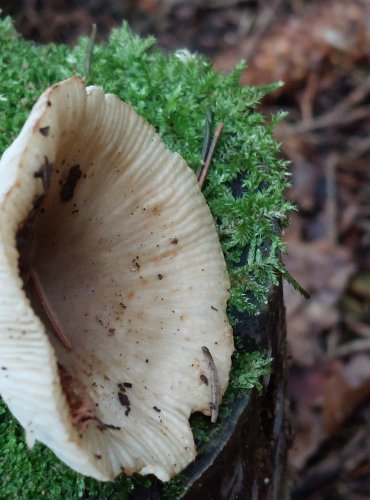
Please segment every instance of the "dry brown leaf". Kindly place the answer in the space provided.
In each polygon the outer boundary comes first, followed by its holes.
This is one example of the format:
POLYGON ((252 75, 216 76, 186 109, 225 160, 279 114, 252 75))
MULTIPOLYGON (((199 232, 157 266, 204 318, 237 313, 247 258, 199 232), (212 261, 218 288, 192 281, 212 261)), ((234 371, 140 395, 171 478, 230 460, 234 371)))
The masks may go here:
POLYGON ((310 457, 316 453, 322 443, 337 433, 347 419, 355 412, 358 407, 370 394, 370 355, 361 354, 354 357, 346 364, 335 360, 296 373, 292 372, 289 379, 290 392, 295 408, 295 433, 294 444, 289 454, 290 464, 296 469, 302 469, 310 457))
POLYGON ((370 355, 361 354, 352 358, 350 362, 345 365, 337 363, 333 364, 326 382, 324 395, 323 420, 327 436, 333 435, 339 429, 342 424, 356 409, 363 400, 370 395, 370 355))
MULTIPOLYGON (((317 1, 304 9, 297 15, 292 15, 281 24, 276 25, 262 40, 258 48, 248 62, 248 66, 242 77, 242 83, 247 84, 263 85, 272 81, 284 81, 286 85, 285 90, 302 84, 309 75, 315 72, 324 74, 329 73, 333 66, 345 69, 352 65, 354 61, 368 58, 370 54, 370 3, 365 0, 338 0, 326 3, 317 1)), ((221 54, 215 59, 215 67, 222 70, 229 70, 248 53, 251 39, 244 39, 240 44, 221 54)))
POLYGON ((296 469, 302 469, 307 461, 317 450, 325 438, 325 431, 322 423, 321 410, 323 402, 323 391, 325 384, 326 373, 320 366, 314 369, 297 373, 291 373, 289 379, 289 386, 290 394, 293 400, 295 409, 293 422, 294 432, 294 442, 289 454, 289 464, 296 469))
POLYGON ((287 269, 304 288, 310 293, 311 297, 307 300, 303 297, 289 285, 285 284, 284 289, 288 323, 288 344, 294 360, 304 366, 312 365, 322 357, 321 348, 317 340, 319 334, 333 326, 338 320, 338 301, 354 268, 350 253, 346 248, 331 243, 324 239, 311 242, 305 242, 297 241, 288 243, 288 252, 284 259, 287 269))

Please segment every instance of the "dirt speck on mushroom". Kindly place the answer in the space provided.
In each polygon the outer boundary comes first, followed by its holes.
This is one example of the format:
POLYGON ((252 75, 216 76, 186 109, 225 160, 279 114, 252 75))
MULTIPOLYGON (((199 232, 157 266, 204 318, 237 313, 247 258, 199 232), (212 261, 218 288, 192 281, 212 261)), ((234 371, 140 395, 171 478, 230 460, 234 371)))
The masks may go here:
POLYGON ((49 135, 50 127, 48 126, 43 127, 39 128, 39 132, 45 137, 47 137, 49 135))
POLYGON ((72 200, 77 183, 81 177, 82 173, 80 167, 81 166, 77 164, 72 166, 69 170, 66 180, 63 185, 60 193, 60 197, 62 202, 67 202, 72 200))

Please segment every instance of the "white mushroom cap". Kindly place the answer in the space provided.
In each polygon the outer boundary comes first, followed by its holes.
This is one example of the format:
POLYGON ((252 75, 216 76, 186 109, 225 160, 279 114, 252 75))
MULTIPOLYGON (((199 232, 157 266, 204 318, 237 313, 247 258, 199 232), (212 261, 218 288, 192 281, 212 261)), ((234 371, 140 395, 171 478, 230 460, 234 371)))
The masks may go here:
POLYGON ((0 160, 0 368, 0 392, 12 412, 25 429, 28 442, 41 441, 74 470, 101 480, 113 480, 122 470, 128 473, 154 474, 165 482, 195 458, 195 446, 188 419, 192 412, 199 411, 209 416, 212 397, 209 368, 201 346, 207 346, 216 364, 221 395, 227 386, 233 347, 231 329, 226 314, 229 280, 213 220, 193 173, 180 156, 169 151, 151 126, 115 95, 105 95, 100 88, 86 87, 80 78, 74 77, 46 90, 34 107, 19 136, 0 160), (38 297, 36 283, 31 274, 41 282, 49 304, 72 346, 68 350, 56 336, 38 297))

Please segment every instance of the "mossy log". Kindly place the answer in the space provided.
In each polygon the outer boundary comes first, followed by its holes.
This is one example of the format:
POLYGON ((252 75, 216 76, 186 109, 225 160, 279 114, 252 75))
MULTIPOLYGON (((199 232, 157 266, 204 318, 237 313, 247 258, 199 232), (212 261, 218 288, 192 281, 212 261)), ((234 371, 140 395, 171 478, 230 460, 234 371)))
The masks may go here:
MULTIPOLYGON (((183 474, 164 485, 151 478, 133 479, 122 475, 112 483, 100 483, 69 470, 40 444, 31 452, 26 449, 22 430, 0 401, 0 496, 8 498, 93 498, 106 499, 145 498, 227 499, 264 498, 279 499, 284 498, 286 437, 285 426, 285 340, 284 311, 280 279, 285 272, 280 258, 284 247, 279 231, 287 222, 286 213, 292 206, 284 200, 283 193, 288 184, 284 161, 278 157, 279 147, 273 137, 273 129, 283 115, 279 114, 268 120, 256 109, 262 97, 277 86, 273 85, 262 88, 242 87, 239 83, 242 65, 229 75, 217 74, 203 57, 182 51, 165 56, 155 47, 153 39, 140 39, 125 26, 112 32, 109 43, 95 46, 92 52, 87 83, 101 86, 130 104, 154 126, 170 149, 179 152, 196 173, 201 161, 206 118, 212 111, 214 123, 223 122, 224 128, 203 191, 215 220, 231 280, 230 318, 233 323, 237 350, 234 356, 231 378, 217 424, 213 427, 206 418, 195 416, 192 426, 199 452, 198 457, 183 474)), ((23 40, 15 32, 10 19, 0 20, 0 132, 0 155, 16 136, 37 97, 50 85, 74 74, 83 74, 84 62, 88 48, 88 39, 84 38, 73 48, 61 45, 39 46, 23 40)))

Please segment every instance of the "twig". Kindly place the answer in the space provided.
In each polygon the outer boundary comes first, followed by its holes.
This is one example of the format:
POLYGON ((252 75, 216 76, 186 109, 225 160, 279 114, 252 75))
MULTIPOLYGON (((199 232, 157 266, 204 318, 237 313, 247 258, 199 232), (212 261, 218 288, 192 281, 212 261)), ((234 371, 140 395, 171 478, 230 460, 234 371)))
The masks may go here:
POLYGON ((67 337, 61 324, 55 314, 37 273, 35 269, 31 267, 30 276, 34 286, 35 291, 46 314, 58 339, 59 339, 65 348, 72 350, 73 348, 71 343, 67 337))
POLYGON ((356 159, 366 153, 370 150, 370 137, 362 137, 364 138, 356 137, 351 137, 348 142, 348 146, 349 152, 345 156, 345 161, 352 161, 356 159))
POLYGON ((370 90, 370 77, 368 77, 359 85, 344 99, 332 110, 338 113, 347 111, 354 106, 358 104, 369 94, 370 90))
POLYGON ((258 15, 255 23, 255 27, 254 32, 250 38, 248 43, 248 47, 244 53, 243 56, 244 59, 249 60, 253 55, 256 51, 258 47, 263 36, 268 29, 271 24, 274 20, 276 13, 282 2, 282 0, 270 0, 272 1, 267 1, 265 5, 258 15))
POLYGON ((337 229, 337 205, 336 182, 336 169, 338 162, 338 158, 336 154, 332 153, 329 157, 327 163, 326 182, 327 186, 326 213, 327 231, 329 239, 334 245, 337 241, 338 232, 337 229))
POLYGON ((286 127, 283 133, 285 136, 305 133, 310 131, 342 125, 346 125, 361 119, 366 118, 370 115, 370 106, 364 106, 353 109, 352 108, 361 102, 370 92, 370 77, 368 77, 359 85, 343 100, 332 109, 318 117, 303 121, 297 124, 286 127))
POLYGON ((355 340, 351 342, 344 344, 340 346, 333 352, 331 357, 334 358, 346 357, 355 354, 370 350, 370 339, 366 338, 367 339, 363 339, 355 340))
POLYGON ((329 359, 333 359, 335 357, 335 353, 338 347, 340 336, 340 335, 337 329, 333 329, 327 339, 326 354, 329 359))
POLYGON ((352 439, 339 450, 339 453, 333 454, 315 465, 306 467, 304 476, 297 486, 292 489, 292 500, 307 498, 312 498, 312 495, 319 491, 330 486, 340 478, 347 477, 356 466, 350 466, 352 459, 364 461, 368 452, 368 429, 366 425, 363 428, 358 430, 352 439))
POLYGON ((347 321, 346 319, 347 326, 352 330, 358 335, 360 335, 369 339, 370 337, 370 326, 365 323, 356 320, 352 320, 348 319, 347 321))
POLYGON ((209 151, 211 139, 211 131, 213 118, 213 114, 212 111, 208 111, 205 118, 205 131, 203 143, 202 148, 202 161, 197 171, 196 175, 198 180, 199 180, 202 170, 204 167, 205 162, 209 151))
POLYGON ((210 166, 215 149, 219 138, 222 132, 224 126, 222 122, 219 122, 216 128, 207 156, 202 169, 198 178, 198 183, 199 181, 200 188, 202 188, 207 174, 210 166))
POLYGON ((339 116, 335 109, 320 116, 307 121, 285 127, 282 131, 282 138, 292 135, 296 135, 326 128, 342 126, 350 124, 355 121, 370 117, 370 106, 364 106, 355 109, 349 112, 340 111, 339 116))
POLYGON ((314 72, 310 72, 307 79, 307 83, 299 103, 303 120, 305 122, 312 119, 313 115, 312 110, 315 95, 317 91, 319 80, 318 74, 314 72))
POLYGON ((92 54, 96 36, 97 31, 97 27, 95 23, 93 23, 92 26, 89 42, 87 48, 85 57, 84 62, 84 72, 86 80, 88 79, 89 73, 90 71, 92 54))
POLYGON ((200 1, 198 0, 197 5, 203 8, 207 8, 208 10, 217 9, 222 9, 229 8, 233 6, 237 6, 242 1, 240 0, 206 0, 200 1))
POLYGON ((212 356, 209 350, 206 346, 202 346, 201 348, 208 365, 209 370, 210 374, 210 378, 212 394, 211 413, 211 422, 216 424, 220 403, 221 397, 219 384, 216 365, 215 364, 212 356))

